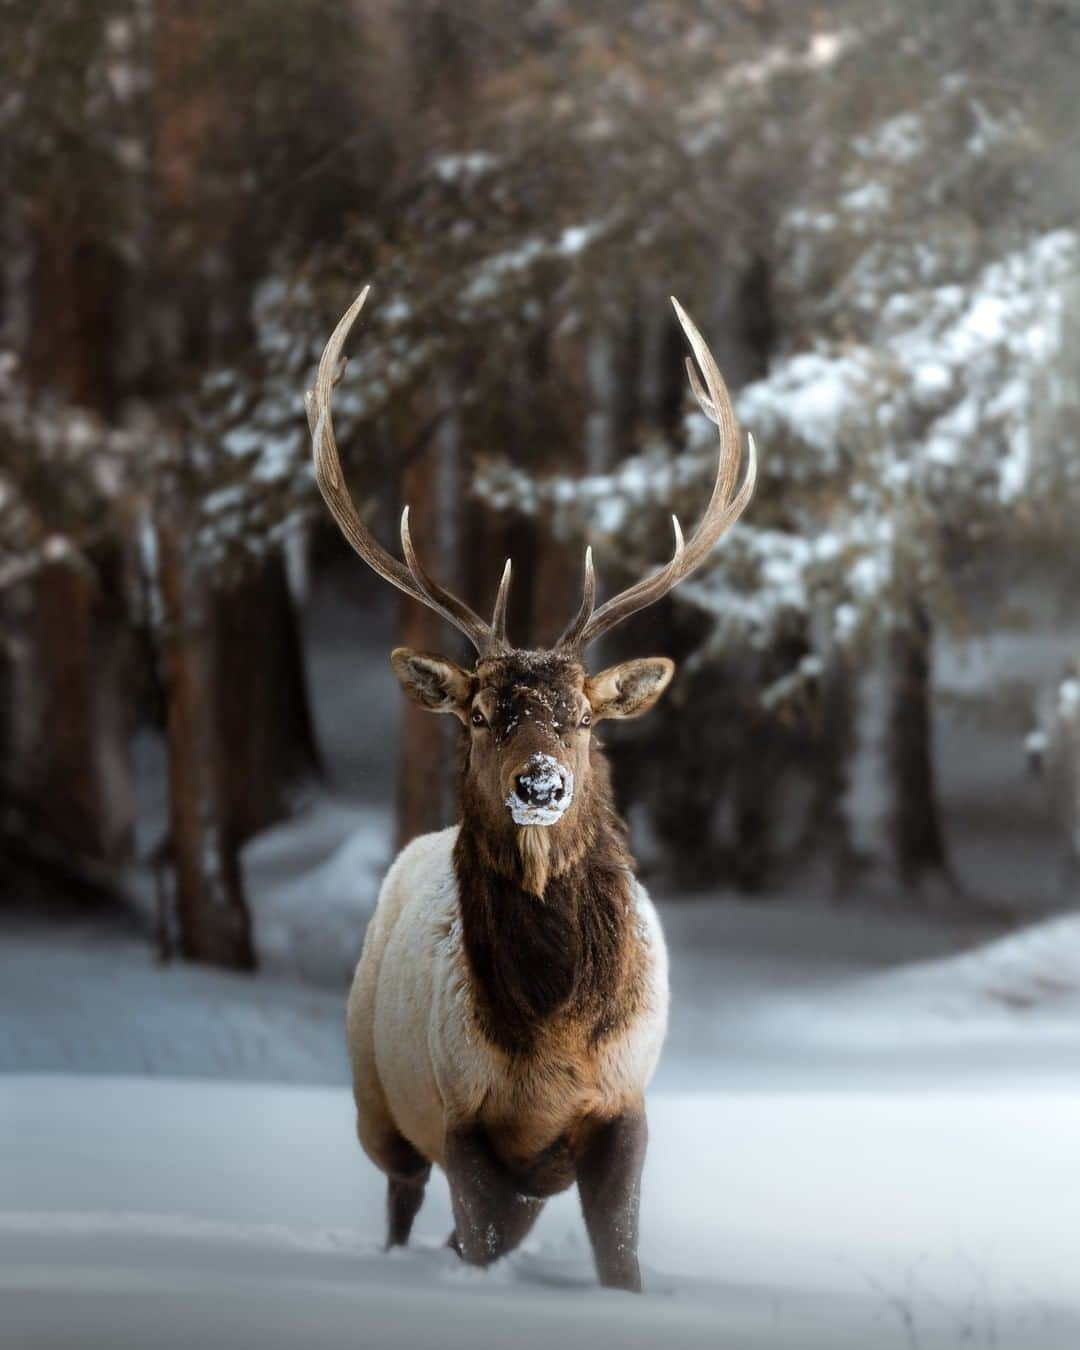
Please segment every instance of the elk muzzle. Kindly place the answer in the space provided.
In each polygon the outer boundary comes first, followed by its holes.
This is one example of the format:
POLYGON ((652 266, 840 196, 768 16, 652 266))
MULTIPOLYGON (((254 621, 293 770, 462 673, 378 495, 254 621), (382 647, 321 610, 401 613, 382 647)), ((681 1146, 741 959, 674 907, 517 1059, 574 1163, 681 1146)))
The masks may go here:
POLYGON ((560 819, 571 804, 574 788, 573 775, 569 768, 547 753, 535 751, 514 773, 512 790, 505 801, 517 825, 552 825, 560 819))

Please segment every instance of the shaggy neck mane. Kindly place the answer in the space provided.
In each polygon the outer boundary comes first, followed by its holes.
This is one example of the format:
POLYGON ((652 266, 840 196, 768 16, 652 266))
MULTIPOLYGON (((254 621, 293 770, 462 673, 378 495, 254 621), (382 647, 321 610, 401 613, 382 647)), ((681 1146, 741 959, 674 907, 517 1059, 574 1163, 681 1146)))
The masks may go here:
POLYGON ((547 1023, 559 1016, 584 1023, 591 1043, 598 1043, 619 1028, 631 1013, 637 984, 627 977, 635 961, 632 894, 633 860, 627 847, 625 825, 614 810, 606 761, 596 747, 592 749, 587 796, 575 803, 573 817, 554 827, 517 827, 511 821, 492 823, 470 797, 468 777, 463 780, 462 821, 454 852, 464 942, 473 980, 476 1011, 486 1037, 510 1053, 528 1052, 547 1023))

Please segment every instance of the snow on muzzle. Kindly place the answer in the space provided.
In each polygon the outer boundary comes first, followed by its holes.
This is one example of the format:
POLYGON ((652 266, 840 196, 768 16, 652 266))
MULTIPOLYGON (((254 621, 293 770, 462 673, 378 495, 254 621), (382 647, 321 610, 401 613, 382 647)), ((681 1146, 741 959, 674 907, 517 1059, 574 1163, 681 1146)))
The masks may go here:
POLYGON ((513 789, 506 800, 514 822, 520 825, 552 825, 560 819, 572 802, 574 783, 572 772, 549 754, 537 752, 530 756, 515 777, 513 789))

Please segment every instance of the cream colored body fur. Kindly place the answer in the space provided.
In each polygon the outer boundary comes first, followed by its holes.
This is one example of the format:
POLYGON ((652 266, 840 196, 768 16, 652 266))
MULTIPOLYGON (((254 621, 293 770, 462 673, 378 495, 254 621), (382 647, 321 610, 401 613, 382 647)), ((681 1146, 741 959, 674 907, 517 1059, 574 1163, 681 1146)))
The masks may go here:
POLYGON ((518 1061, 512 1075, 505 1053, 482 1037, 474 1019, 452 854, 458 827, 416 838, 396 859, 384 881, 348 998, 347 1027, 360 1141, 375 1163, 390 1171, 396 1135, 401 1134, 429 1161, 444 1165, 444 1138, 449 1125, 482 1122, 505 1157, 524 1160, 533 1157, 584 1116, 608 1117, 640 1102, 661 1050, 668 1013, 667 954, 657 915, 645 890, 634 881, 635 932, 644 949, 648 974, 641 1012, 625 1031, 605 1042, 582 1064, 580 1036, 554 1022, 550 1035, 525 1067, 518 1061), (572 1046, 577 1073, 564 1072, 572 1046))

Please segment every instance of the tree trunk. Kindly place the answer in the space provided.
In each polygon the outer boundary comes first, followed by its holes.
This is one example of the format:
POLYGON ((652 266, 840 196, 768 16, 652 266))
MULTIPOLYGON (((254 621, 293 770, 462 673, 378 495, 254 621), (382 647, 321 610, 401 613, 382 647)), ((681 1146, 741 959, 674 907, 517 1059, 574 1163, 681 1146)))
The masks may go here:
POLYGON ((157 576, 161 609, 161 667, 166 700, 170 799, 170 841, 175 880, 175 904, 181 954, 187 959, 243 970, 255 969, 255 960, 250 919, 243 891, 236 842, 223 810, 228 797, 223 789, 223 750, 215 713, 213 645, 208 627, 208 599, 202 584, 189 574, 179 533, 172 524, 159 524, 156 533, 157 576))
MULTIPOLYGON (((457 813, 455 747, 459 723, 453 716, 432 714, 406 699, 403 718, 398 789, 398 847, 419 835, 451 825, 457 813)), ((408 462, 401 477, 401 499, 410 504, 410 528, 419 553, 442 584, 453 590, 459 583, 459 517, 461 498, 459 428, 455 419, 449 417, 426 449, 408 462)), ((461 640, 446 620, 410 597, 401 599, 400 644, 422 651, 443 653, 460 662, 471 663, 472 653, 465 655, 461 640)))
POLYGON ((774 800, 778 770, 775 748, 776 731, 766 718, 755 719, 749 713, 747 729, 751 734, 741 747, 733 779, 733 812, 734 846, 732 861, 733 880, 738 889, 746 895, 760 891, 767 872, 772 852, 774 817, 774 800))
POLYGON ((1064 891, 1067 903, 1075 906, 1080 892, 1080 729, 1077 725, 1077 717, 1075 712, 1062 719, 1058 729, 1058 736, 1064 736, 1065 781, 1064 822, 1064 860, 1063 871, 1064 891))
POLYGON ((903 620, 895 625, 889 639, 890 690, 889 753, 893 801, 892 829, 894 858, 901 880, 908 885, 918 885, 928 873, 947 874, 948 868, 937 798, 932 751, 933 730, 930 704, 931 624, 924 607, 915 599, 909 601, 903 620))
POLYGON ((117 689, 124 663, 122 634, 102 616, 98 580, 88 567, 65 558, 47 563, 34 579, 24 680, 13 670, 13 695, 18 701, 12 725, 24 728, 11 740, 14 763, 11 788, 30 846, 57 853, 57 861, 80 872, 101 865, 118 868, 130 858, 133 841, 134 801, 127 723, 117 689))
POLYGON ((760 378, 767 374, 769 363, 777 344, 777 326, 772 289, 771 267, 761 254, 754 254, 736 289, 735 302, 735 327, 745 367, 739 383, 760 378))
MULTIPOLYGON (((557 335, 549 324, 535 334, 521 356, 515 402, 514 449, 537 474, 579 475, 587 466, 587 446, 596 437, 590 454, 603 455, 611 452, 604 442, 610 438, 602 423, 610 420, 610 410, 594 406, 586 377, 590 362, 588 339, 576 333, 557 335), (599 415, 602 424, 590 430, 590 416, 599 415)), ((554 644, 580 604, 583 569, 583 549, 570 547, 555 535, 552 522, 539 519, 533 524, 531 556, 527 574, 519 575, 518 584, 529 588, 529 623, 524 640, 531 646, 554 644)), ((594 459, 595 468, 604 467, 594 459)))
POLYGON ((851 671, 847 654, 835 645, 828 652, 821 678, 821 718, 812 810, 816 843, 823 851, 830 865, 833 891, 836 896, 846 895, 851 885, 856 862, 847 808, 850 791, 850 767, 854 744, 854 714, 851 671))
POLYGON ((311 713, 299 628, 282 556, 275 552, 239 583, 213 596, 214 688, 221 749, 223 812, 232 845, 237 849, 250 837, 288 815, 290 796, 297 787, 321 772, 311 713))
POLYGON ((29 330, 24 368, 33 388, 59 390, 74 402, 108 417, 112 413, 117 390, 113 369, 117 298, 124 280, 115 260, 87 236, 96 203, 40 200, 34 204, 32 227, 36 246, 30 283, 29 330))
POLYGON ((739 689, 731 661, 706 668, 684 671, 677 699, 671 695, 654 711, 647 747, 641 755, 627 755, 628 766, 617 765, 616 780, 624 783, 632 772, 631 792, 647 801, 657 834, 673 867, 677 883, 692 888, 726 873, 730 869, 731 817, 734 773, 740 746, 739 689))

